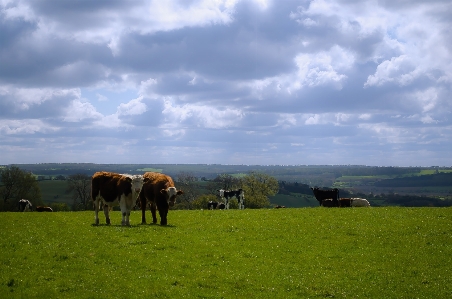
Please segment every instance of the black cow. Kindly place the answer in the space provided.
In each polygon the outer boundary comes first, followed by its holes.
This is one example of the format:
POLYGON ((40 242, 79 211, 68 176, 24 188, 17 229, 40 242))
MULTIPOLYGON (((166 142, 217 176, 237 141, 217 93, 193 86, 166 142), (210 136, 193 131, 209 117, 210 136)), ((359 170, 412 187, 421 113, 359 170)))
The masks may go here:
POLYGON ((218 209, 223 210, 225 209, 225 204, 223 203, 219 203, 217 207, 218 209))
POLYGON ((234 190, 228 191, 221 189, 216 191, 220 192, 219 193, 221 198, 224 199, 226 209, 229 209, 229 200, 236 198, 238 202, 238 208, 240 209, 244 209, 244 191, 241 189, 234 190))
POLYGON ((53 212, 53 209, 51 207, 45 206, 37 206, 36 209, 37 212, 53 212))
MULTIPOLYGON (((339 199, 339 190, 336 188, 335 188, 331 190, 321 190, 318 188, 317 187, 313 188, 311 186, 311 190, 313 191, 315 198, 319 201, 319 205, 322 205, 322 201, 327 199, 331 199, 336 203, 339 199)), ((338 203, 337 206, 339 205, 338 203)))
POLYGON ((209 201, 207 207, 208 205, 208 209, 211 210, 216 209, 218 205, 218 202, 209 201))

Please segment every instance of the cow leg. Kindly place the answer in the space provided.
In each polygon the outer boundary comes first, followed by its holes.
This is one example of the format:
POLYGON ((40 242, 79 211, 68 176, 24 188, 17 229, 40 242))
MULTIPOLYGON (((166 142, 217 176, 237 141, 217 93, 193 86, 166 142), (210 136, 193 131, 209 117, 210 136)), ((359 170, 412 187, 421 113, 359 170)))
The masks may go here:
POLYGON ((126 225, 130 225, 126 222, 128 222, 127 211, 126 202, 126 198, 125 200, 124 196, 120 196, 123 198, 120 198, 120 206, 122 218, 121 224, 122 226, 126 225))
MULTIPOLYGON (((160 223, 162 225, 167 225, 167 216, 169 207, 168 202, 167 203, 166 200, 164 202, 160 202, 157 206, 158 212, 159 210, 160 220, 161 220, 160 223)), ((157 219, 155 217, 155 223, 157 219)))
MULTIPOLYGON (((142 196, 139 197, 141 208, 142 216, 142 220, 141 224, 146 224, 146 218, 145 214, 146 208, 146 198, 143 198, 142 196)), ((139 194, 141 195, 141 193, 139 194)))
POLYGON ((153 223, 155 224, 157 223, 156 210, 157 208, 155 203, 153 202, 150 203, 150 208, 152 215, 153 219, 153 223))
POLYGON ((98 215, 100 203, 97 199, 93 201, 94 208, 95 214, 95 225, 99 225, 99 219, 98 215))
POLYGON ((105 213, 106 223, 108 225, 110 225, 109 209, 109 206, 106 204, 104 204, 103 207, 104 215, 105 213))

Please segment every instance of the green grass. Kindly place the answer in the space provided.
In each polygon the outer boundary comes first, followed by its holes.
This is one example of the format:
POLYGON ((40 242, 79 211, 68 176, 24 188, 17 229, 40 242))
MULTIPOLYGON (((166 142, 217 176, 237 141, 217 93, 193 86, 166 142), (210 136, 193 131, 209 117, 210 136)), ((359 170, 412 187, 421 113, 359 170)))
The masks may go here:
POLYGON ((140 212, 132 213, 132 227, 120 227, 120 212, 113 212, 111 226, 93 226, 93 212, 29 213, 0 213, 0 298, 450 298, 452 294, 452 208, 392 208, 371 208, 339 209, 317 208, 213 211, 169 211, 169 226, 151 225, 140 225, 140 212))

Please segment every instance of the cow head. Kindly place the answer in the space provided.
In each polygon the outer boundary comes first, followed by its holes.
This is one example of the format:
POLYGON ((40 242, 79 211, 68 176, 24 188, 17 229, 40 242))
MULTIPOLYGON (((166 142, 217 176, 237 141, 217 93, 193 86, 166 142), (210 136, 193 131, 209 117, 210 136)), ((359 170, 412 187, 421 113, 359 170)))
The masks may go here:
POLYGON ((137 198, 145 182, 149 180, 148 178, 145 178, 141 175, 136 175, 122 174, 131 185, 132 195, 134 199, 138 199, 137 198))
POLYGON ((183 194, 183 191, 175 189, 177 188, 175 187, 168 187, 170 188, 160 190, 160 193, 165 195, 167 199, 169 206, 174 206, 176 200, 176 196, 179 195, 183 194))
POLYGON ((220 196, 220 197, 224 197, 224 194, 225 190, 223 189, 219 189, 221 190, 216 190, 219 192, 220 196))

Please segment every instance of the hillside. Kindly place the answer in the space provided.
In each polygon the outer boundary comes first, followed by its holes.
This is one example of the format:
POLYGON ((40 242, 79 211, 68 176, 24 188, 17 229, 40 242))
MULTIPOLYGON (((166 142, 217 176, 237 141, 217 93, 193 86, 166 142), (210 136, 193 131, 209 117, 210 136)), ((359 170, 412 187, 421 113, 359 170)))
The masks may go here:
POLYGON ((316 186, 327 188, 339 188, 341 197, 363 197, 371 200, 374 205, 381 206, 395 205, 410 206, 449 206, 452 200, 452 168, 440 167, 379 167, 352 165, 299 165, 295 166, 273 165, 231 165, 209 164, 119 164, 67 163, 50 163, 48 164, 25 164, 15 165, 27 171, 31 171, 39 179, 43 200, 49 204, 63 202, 71 205, 73 201, 71 194, 66 192, 67 183, 63 180, 72 174, 81 173, 90 176, 97 171, 109 171, 121 173, 141 174, 147 171, 154 171, 161 172, 171 175, 176 181, 178 175, 182 173, 189 173, 198 178, 198 183, 201 194, 206 194, 205 183, 221 174, 242 175, 253 171, 266 173, 276 178, 280 183, 280 192, 269 199, 273 205, 282 205, 290 207, 313 207, 318 205, 309 187, 316 186))

